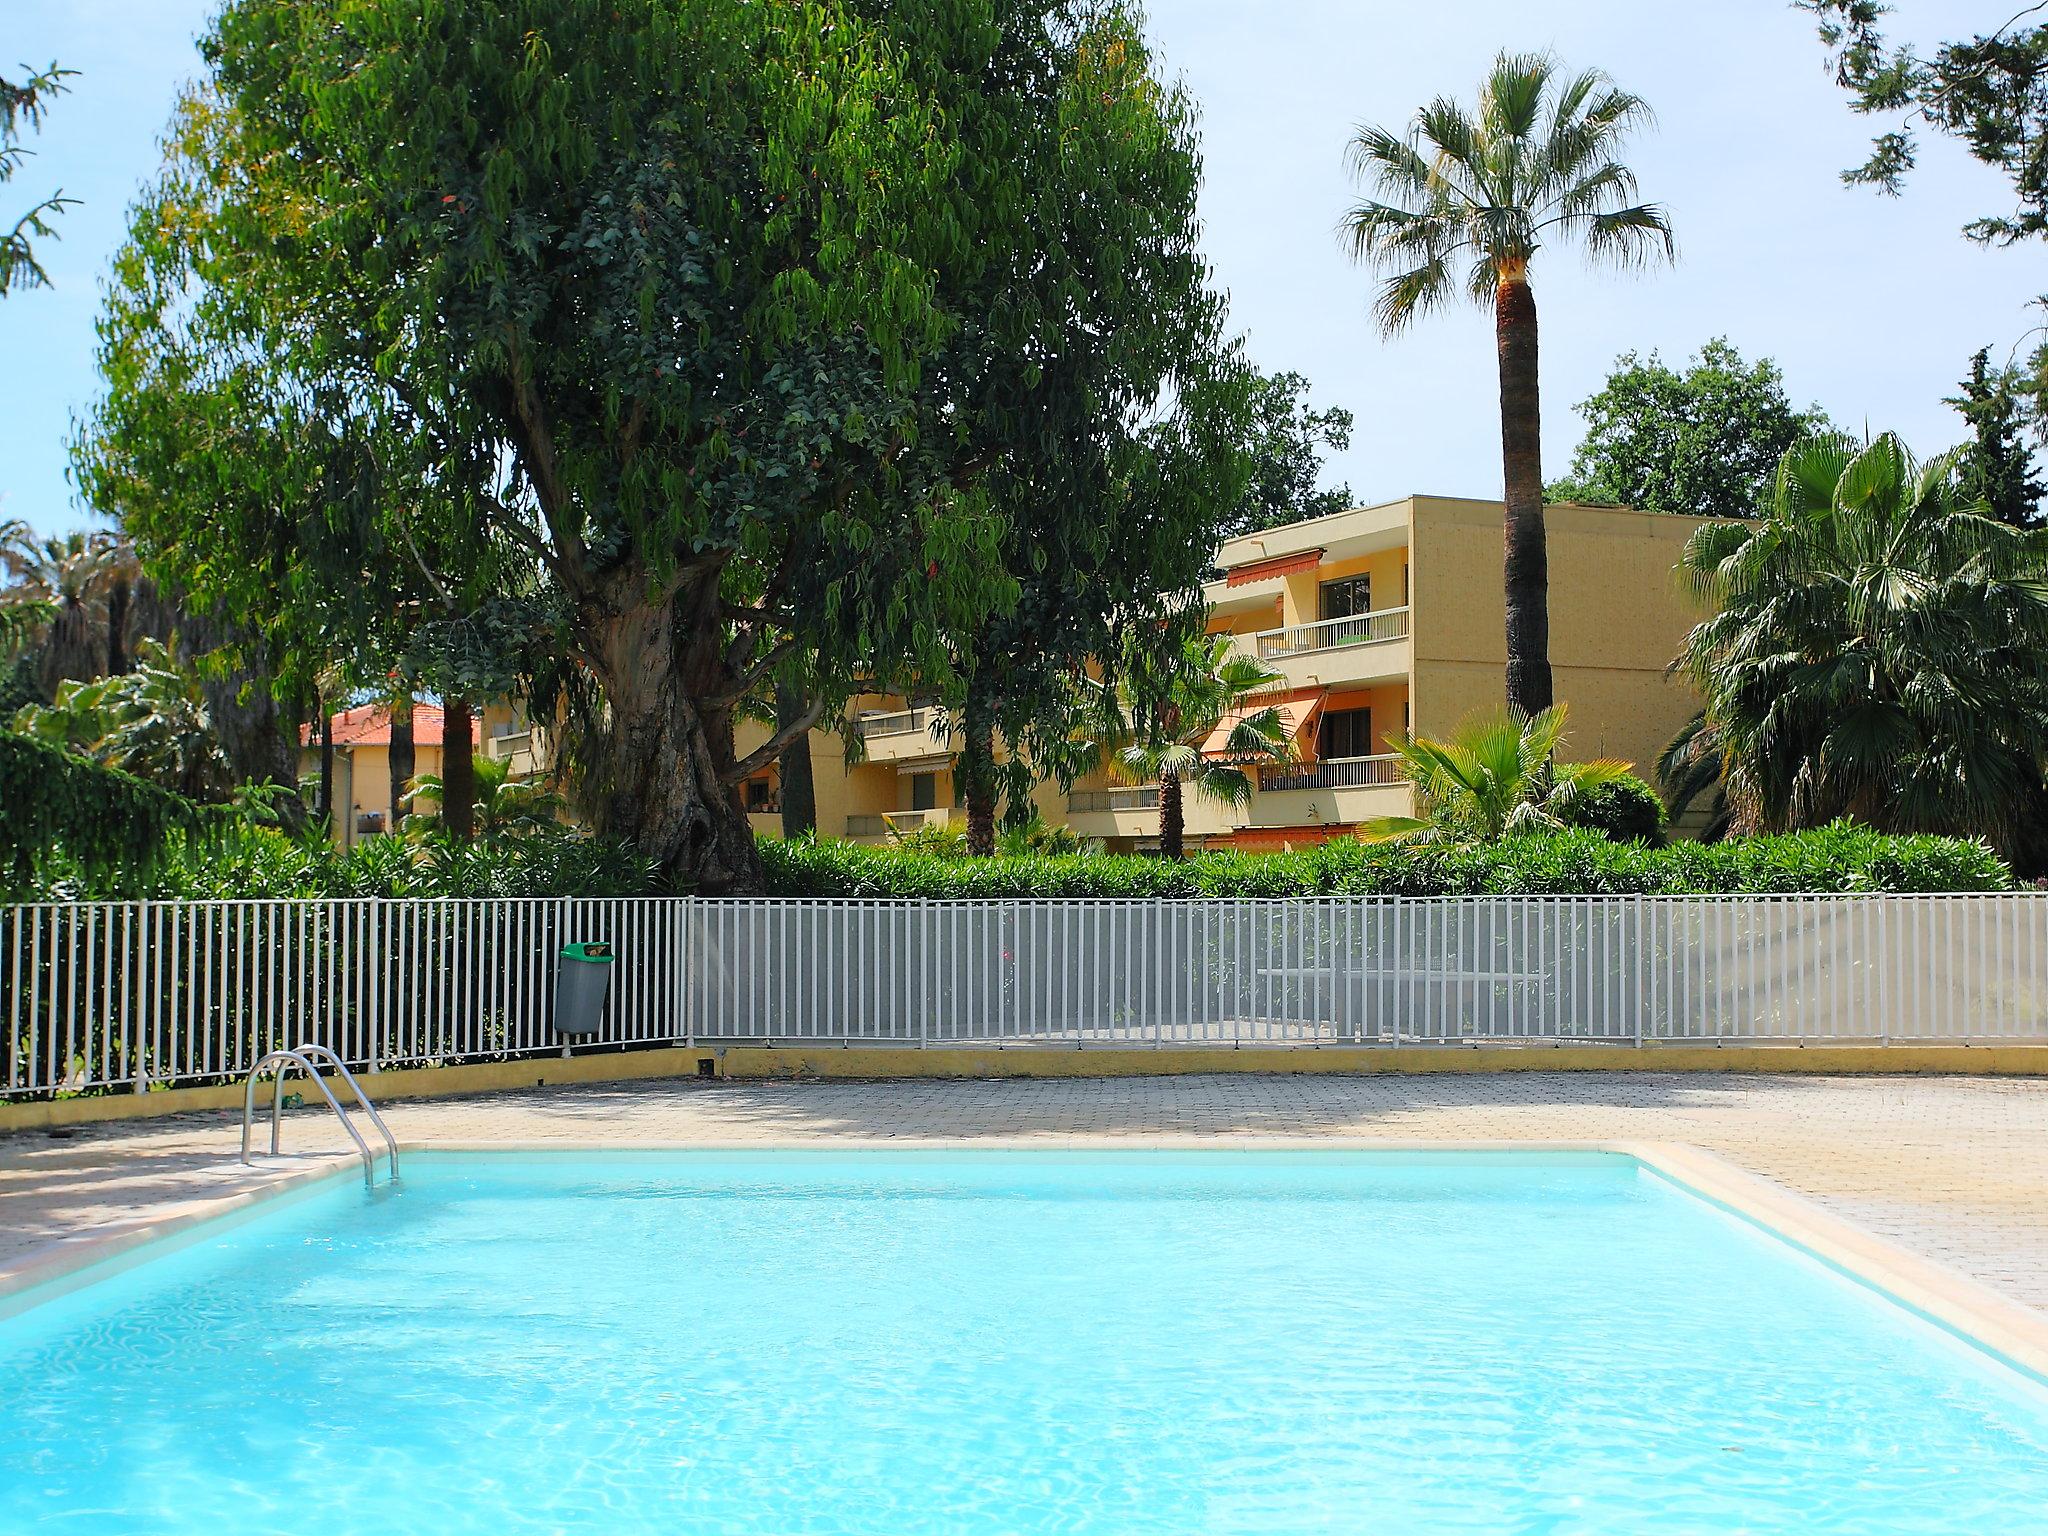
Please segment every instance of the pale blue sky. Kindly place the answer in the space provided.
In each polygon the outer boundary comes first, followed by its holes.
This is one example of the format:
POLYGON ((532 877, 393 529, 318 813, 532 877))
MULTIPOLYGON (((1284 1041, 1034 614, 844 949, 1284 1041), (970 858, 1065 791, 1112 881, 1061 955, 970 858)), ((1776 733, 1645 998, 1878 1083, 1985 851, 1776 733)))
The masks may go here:
MULTIPOLYGON (((1362 119, 1397 125, 1439 91, 1468 97, 1497 47, 1552 47, 1572 63, 1600 66, 1652 101, 1661 123, 1633 154, 1647 193, 1668 203, 1682 246, 1679 266, 1644 278, 1585 272, 1563 249, 1540 255, 1535 275, 1543 319, 1546 471, 1561 472, 1579 433, 1570 405, 1596 387, 1618 352, 1659 348, 1676 359, 1717 333, 1781 361, 1797 401, 1817 400, 1846 425, 1898 430, 1923 453, 1952 443, 1959 421, 1942 403, 1977 346, 2006 348, 2035 322, 2029 301, 2048 288, 2048 250, 1983 251, 1957 234, 1966 218, 2001 206, 2001 181, 1944 143, 1932 142, 1906 198, 1894 202, 1839 185, 1838 170, 1861 158, 1868 132, 1827 79, 1808 18, 1780 0, 1448 0, 1424 7, 1378 0, 1152 0, 1152 34, 1204 105, 1206 246, 1261 366, 1306 372, 1320 404, 1344 404, 1359 416, 1352 450, 1331 466, 1366 501, 1410 493, 1497 496, 1500 478, 1490 322, 1475 310, 1434 319, 1390 344, 1369 323, 1370 278, 1342 256, 1333 230, 1353 191, 1342 164, 1347 137, 1362 119)), ((35 159, 0 197, 0 214, 56 185, 83 200, 46 256, 57 288, 0 300, 0 513, 52 528, 83 519, 64 476, 67 423, 97 389, 91 357, 98 284, 118 240, 126 201, 148 173, 177 87, 197 66, 191 43, 214 0, 6 0, 0 46, 8 64, 59 59, 83 72, 49 119, 35 159)), ((2003 20, 1963 0, 1903 0, 1903 23, 1932 39, 2003 20)))

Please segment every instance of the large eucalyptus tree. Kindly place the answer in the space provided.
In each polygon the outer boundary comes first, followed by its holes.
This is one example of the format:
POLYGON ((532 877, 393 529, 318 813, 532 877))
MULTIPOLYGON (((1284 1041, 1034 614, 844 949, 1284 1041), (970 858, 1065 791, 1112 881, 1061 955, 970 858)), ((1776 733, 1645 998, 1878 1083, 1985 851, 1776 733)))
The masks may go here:
POLYGON ((1651 115, 1645 103, 1597 71, 1568 73, 1549 55, 1502 53, 1482 84, 1476 111, 1441 96, 1418 113, 1405 134, 1362 126, 1351 146, 1352 164, 1371 194, 1348 211, 1342 224, 1354 256, 1389 273, 1374 308, 1382 332, 1392 334, 1463 295, 1493 310, 1496 326, 1505 502, 1506 697, 1512 711, 1529 718, 1552 705, 1540 425, 1538 317, 1530 274, 1534 256, 1550 241, 1581 241, 1591 257, 1631 267, 1674 255, 1673 235, 1662 207, 1640 200, 1636 176, 1617 155, 1651 115))
POLYGON ((224 532, 198 496, 157 501, 156 548, 197 543, 196 571, 246 601, 328 602, 279 529, 328 525, 337 490, 395 560, 412 557, 400 512, 443 531, 424 561, 439 574, 473 554, 524 558, 490 607, 491 631, 529 643, 568 700, 586 814, 655 857, 669 878, 707 890, 753 888, 760 870, 735 787, 857 688, 948 684, 960 636, 1016 598, 984 482, 1007 444, 977 431, 987 375, 1040 364, 1002 346, 1004 302, 1064 303, 1066 323, 1085 331, 1120 268, 1108 247, 1092 283, 1033 298, 982 275, 1017 267, 1054 161, 1015 154, 1028 113, 1056 112, 1069 142, 1162 143, 1160 98, 1147 77, 1109 71, 1094 90, 1025 88, 1051 61, 1031 48, 1046 14, 1075 29, 1120 7, 1046 0, 474 0, 228 0, 204 43, 210 68, 174 126, 172 162, 139 211, 113 287, 116 378, 98 440, 126 481, 162 481, 193 455, 269 465, 224 532), (734 712, 778 681, 809 695, 751 754, 735 753, 734 712), (206 412, 133 407, 150 393, 206 412))

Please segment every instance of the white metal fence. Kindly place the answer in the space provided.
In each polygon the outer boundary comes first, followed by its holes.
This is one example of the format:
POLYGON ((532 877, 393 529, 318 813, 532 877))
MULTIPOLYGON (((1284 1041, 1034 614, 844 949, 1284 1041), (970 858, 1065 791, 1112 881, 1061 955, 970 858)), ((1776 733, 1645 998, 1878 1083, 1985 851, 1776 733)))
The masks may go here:
POLYGON ((1495 1041, 1924 1043, 2048 1041, 2048 895, 1787 898, 1490 898, 1227 901, 485 900, 52 904, 0 908, 0 1098, 233 1079, 268 1049, 311 1037, 357 1067, 380 1068, 551 1052, 554 955, 570 940, 610 940, 619 959, 598 1047, 679 1043, 1049 1047, 1376 1045, 1495 1041))

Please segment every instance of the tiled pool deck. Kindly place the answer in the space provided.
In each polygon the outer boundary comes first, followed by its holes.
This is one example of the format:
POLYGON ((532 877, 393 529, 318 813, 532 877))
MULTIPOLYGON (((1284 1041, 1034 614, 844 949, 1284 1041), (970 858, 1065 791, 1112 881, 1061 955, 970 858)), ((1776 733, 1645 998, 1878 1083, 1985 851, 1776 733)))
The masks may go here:
MULTIPOLYGON (((1001 1140, 1067 1145, 1304 1136, 1358 1143, 1385 1142, 1660 1142, 1700 1147, 1924 1257, 1956 1269, 2011 1299, 2048 1314, 2048 1080, 1534 1073, 1497 1076, 1345 1078, 1303 1076, 738 1084, 677 1081, 563 1087, 390 1106, 386 1117, 403 1143, 615 1145, 759 1142, 1001 1140)), ((324 1109, 289 1116, 283 1161, 254 1172, 237 1164, 238 1116, 218 1114, 0 1137, 0 1270, 230 1194, 349 1150, 324 1109)))

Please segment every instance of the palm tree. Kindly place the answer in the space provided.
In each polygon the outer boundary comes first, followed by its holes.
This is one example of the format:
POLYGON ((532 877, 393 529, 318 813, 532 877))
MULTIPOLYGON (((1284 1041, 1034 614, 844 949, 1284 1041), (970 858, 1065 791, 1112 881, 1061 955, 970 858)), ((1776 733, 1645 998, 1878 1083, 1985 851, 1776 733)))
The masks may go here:
POLYGON ((84 681, 129 669, 126 636, 131 600, 141 572, 133 546, 123 533, 103 531, 42 535, 16 519, 0 525, 0 571, 8 580, 0 589, 0 607, 12 611, 15 648, 37 650, 37 675, 47 698, 64 679, 84 681))
POLYGON ((1402 759, 1418 800, 1419 817, 1381 817, 1360 825, 1361 836, 1412 841, 1496 842, 1511 834, 1560 830, 1573 824, 1573 812, 1591 792, 1628 777, 1632 765, 1611 758, 1570 764, 1553 761, 1564 734, 1568 709, 1560 703, 1522 721, 1500 711, 1464 721, 1447 741, 1395 735, 1388 744, 1402 759))
POLYGON ((1118 696, 1104 699, 1110 717, 1102 742, 1111 774, 1129 783, 1158 785, 1161 855, 1172 860, 1184 857, 1184 790, 1186 786, 1228 807, 1243 807, 1250 799, 1253 783, 1246 764, 1289 762, 1293 758, 1292 742, 1278 706, 1256 704, 1255 696, 1285 682, 1284 676, 1253 657, 1235 650, 1229 636, 1196 636, 1162 659, 1133 658, 1118 696), (1227 732, 1214 754, 1204 748, 1227 725, 1227 732))
POLYGON ((1548 655, 1547 562, 1543 516, 1537 313, 1530 281, 1531 260, 1547 239, 1581 239, 1590 257, 1632 267, 1674 255, 1673 237, 1662 207, 1637 201, 1637 178, 1616 156, 1631 134, 1651 119, 1647 105, 1596 70, 1566 76, 1551 56, 1502 53, 1482 87, 1476 115, 1441 97, 1418 113, 1405 138, 1378 127, 1361 127, 1350 149, 1354 172, 1368 181, 1373 196, 1353 207, 1342 222, 1355 258, 1389 271, 1374 308, 1381 332, 1391 335, 1462 293, 1495 311, 1505 498, 1506 699, 1511 710, 1530 717, 1554 702, 1548 655), (1452 268, 1468 258, 1472 266, 1462 277, 1452 268))
POLYGON ((1735 832, 1817 826, 1845 815, 1884 831, 1984 835, 2008 850, 2025 834, 2041 793, 2044 749, 2048 749, 2048 532, 2014 529, 1964 497, 1953 455, 1919 467, 1895 435, 1862 445, 1845 438, 1821 439, 1791 449, 1780 465, 1766 515, 1750 523, 1705 525, 1689 539, 1680 570, 1720 611, 1693 629, 1674 667, 1703 694, 1704 714, 1665 754, 1665 776, 1682 795, 1718 782, 1735 832))
MULTIPOLYGON (((472 758, 474 775, 473 830, 484 842, 555 825, 564 802, 560 796, 539 782, 510 780, 510 764, 506 759, 481 756, 472 758)), ((441 775, 423 774, 412 780, 409 798, 416 805, 422 800, 434 803, 435 811, 416 811, 406 819, 407 830, 438 831, 443 819, 439 812, 448 788, 441 775)))

